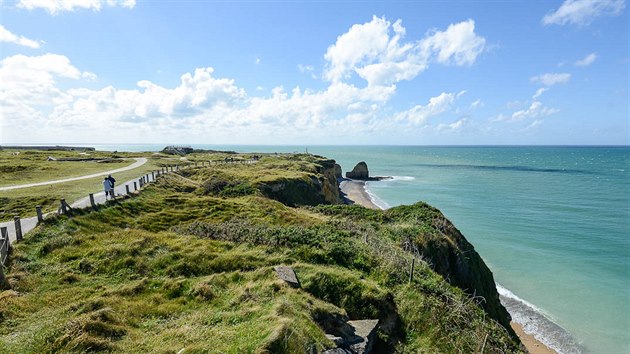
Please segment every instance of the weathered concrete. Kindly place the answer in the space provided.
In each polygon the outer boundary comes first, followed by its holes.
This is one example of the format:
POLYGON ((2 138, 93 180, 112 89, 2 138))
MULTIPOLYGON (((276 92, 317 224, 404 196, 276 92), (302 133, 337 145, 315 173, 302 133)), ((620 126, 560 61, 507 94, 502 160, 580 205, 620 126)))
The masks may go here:
POLYGON ((348 325, 354 329, 354 333, 356 337, 360 337, 362 339, 358 342, 350 345, 350 349, 359 354, 363 353, 367 354, 371 353, 372 348, 374 344, 375 336, 379 322, 378 318, 374 320, 363 320, 349 321, 348 325))
POLYGON ((348 321, 344 323, 336 325, 332 328, 325 329, 334 333, 328 333, 325 335, 339 347, 322 352, 327 354, 338 353, 371 354, 374 343, 379 321, 377 318, 372 320, 362 320, 348 321))
POLYGON ((299 288, 300 287, 300 283, 294 271, 291 267, 285 266, 276 266, 274 268, 279 278, 283 280, 289 284, 291 286, 295 288, 299 288))

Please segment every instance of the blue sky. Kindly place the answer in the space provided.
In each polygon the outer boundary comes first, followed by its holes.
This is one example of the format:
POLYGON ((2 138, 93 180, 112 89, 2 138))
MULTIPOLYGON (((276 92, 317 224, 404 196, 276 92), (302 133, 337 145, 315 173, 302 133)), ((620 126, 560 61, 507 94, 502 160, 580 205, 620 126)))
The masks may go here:
POLYGON ((0 2, 0 130, 0 143, 163 143, 332 145, 347 144, 411 144, 415 145, 504 144, 629 144, 629 19, 626 0, 504 1, 344 1, 224 1, 6 0, 0 2))

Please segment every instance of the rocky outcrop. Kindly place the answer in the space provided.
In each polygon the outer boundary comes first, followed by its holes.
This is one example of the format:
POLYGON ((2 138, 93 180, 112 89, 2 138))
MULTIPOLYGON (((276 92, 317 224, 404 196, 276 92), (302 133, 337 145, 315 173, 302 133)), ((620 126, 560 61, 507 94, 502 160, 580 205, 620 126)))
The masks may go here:
POLYGON ((335 163, 334 167, 335 173, 335 177, 338 179, 342 179, 343 177, 342 173, 342 169, 340 165, 335 163))
POLYGON ((346 172, 346 178, 353 179, 365 180, 369 179, 369 173, 367 165, 364 161, 361 161, 354 167, 352 171, 346 172))

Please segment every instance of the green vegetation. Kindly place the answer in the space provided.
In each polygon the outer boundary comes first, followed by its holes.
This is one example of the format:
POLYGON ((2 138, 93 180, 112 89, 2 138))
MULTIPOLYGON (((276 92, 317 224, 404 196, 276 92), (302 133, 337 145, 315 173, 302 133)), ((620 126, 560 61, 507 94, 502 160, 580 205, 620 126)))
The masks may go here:
POLYGON ((94 212, 76 210, 75 215, 49 218, 14 248, 6 274, 12 289, 0 293, 0 352, 50 353, 55 352, 179 352, 202 352, 311 353, 334 347, 323 330, 339 319, 380 319, 376 352, 481 352, 519 352, 519 348, 508 332, 481 308, 478 301, 452 285, 422 261, 417 263, 414 280, 408 282, 408 267, 414 251, 441 240, 450 245, 455 258, 459 241, 446 232, 450 224, 440 224, 443 217, 437 210, 422 203, 383 211, 370 210, 357 206, 336 205, 335 195, 323 193, 329 160, 310 156, 269 156, 252 165, 221 165, 188 170, 165 176, 133 198, 109 203, 94 212), (277 278, 272 267, 285 264, 294 267, 302 286, 297 290, 277 278), (307 193, 320 193, 318 198, 304 198, 286 185, 301 185, 307 193), (314 203, 323 198, 329 205, 314 203))
POLYGON ((103 152, 49 151, 32 151, 0 150, 0 187, 6 186, 41 182, 76 177, 125 167, 136 161, 122 159, 130 154, 116 154, 103 152), (48 161, 48 156, 57 159, 88 159, 93 158, 98 160, 86 161, 48 161))
MULTIPOLYGON (((176 156, 162 154, 132 153, 89 152, 89 156, 73 151, 16 151, 8 149, 0 152, 0 186, 24 184, 81 176, 111 170, 130 165, 134 161, 126 160, 122 162, 98 163, 91 161, 86 162, 46 161, 48 156, 59 158, 78 158, 85 157, 108 158, 122 158, 145 157, 149 159, 147 163, 135 169, 118 173, 114 176, 120 183, 137 178, 148 172, 157 170, 166 165, 189 164, 198 161, 222 160, 226 155, 222 154, 209 155, 197 154, 186 159, 176 156)), ((90 193, 102 191, 102 177, 93 178, 49 185, 4 191, 0 191, 0 221, 12 220, 13 216, 29 217, 35 215, 35 206, 41 205, 45 213, 57 210, 61 197, 70 203, 85 197, 90 193)))

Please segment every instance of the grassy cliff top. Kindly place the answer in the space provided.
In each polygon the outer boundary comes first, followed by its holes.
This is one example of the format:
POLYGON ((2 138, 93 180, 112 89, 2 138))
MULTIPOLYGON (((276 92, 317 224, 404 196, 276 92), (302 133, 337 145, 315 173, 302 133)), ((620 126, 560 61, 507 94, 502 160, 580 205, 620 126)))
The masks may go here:
POLYGON ((306 155, 264 157, 258 164, 203 167, 165 176, 133 198, 111 202, 96 211, 77 211, 73 216, 50 218, 14 247, 6 273, 12 289, 0 293, 0 352, 180 352, 264 352, 283 353, 318 352, 335 346, 324 334, 337 323, 349 319, 380 319, 376 352, 495 352, 519 352, 519 346, 506 331, 481 308, 481 300, 448 283, 425 262, 417 260, 414 281, 408 282, 410 259, 423 247, 436 247, 436 257, 450 249, 457 253, 462 241, 445 233, 440 212, 424 203, 382 211, 370 210, 357 206, 335 205, 334 194, 319 193, 329 187, 325 174, 332 165, 330 160, 306 155), (273 269, 278 265, 292 265, 302 285, 294 289, 277 278, 273 269), (301 193, 315 194, 319 197, 304 198, 301 193))

